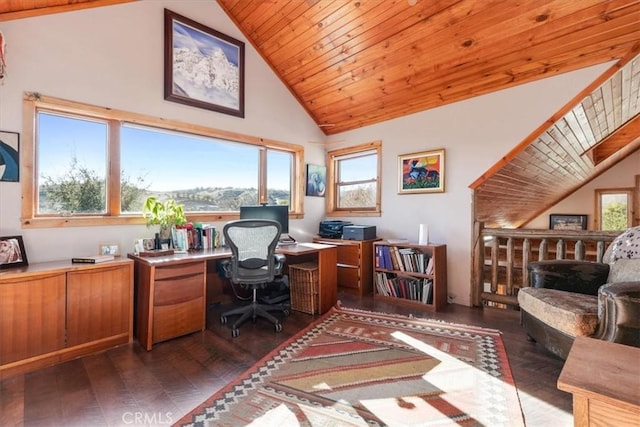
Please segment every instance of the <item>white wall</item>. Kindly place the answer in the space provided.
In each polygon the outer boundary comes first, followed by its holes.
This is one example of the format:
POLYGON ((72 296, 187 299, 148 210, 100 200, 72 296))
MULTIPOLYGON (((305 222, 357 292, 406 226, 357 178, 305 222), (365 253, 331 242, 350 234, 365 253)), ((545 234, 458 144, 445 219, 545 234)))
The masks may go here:
POLYGON ((601 189, 624 188, 633 188, 635 185, 635 175, 640 174, 640 151, 636 151, 614 167, 608 170, 592 181, 588 183, 560 202, 552 207, 530 222, 525 228, 546 229, 549 227, 549 214, 584 214, 588 215, 588 230, 594 230, 595 204, 595 189, 601 189))
POLYGON ((471 191, 468 186, 503 156, 607 69, 609 65, 602 65, 558 76, 382 123, 332 136, 331 141, 343 141, 331 148, 382 139, 382 216, 378 218, 352 218, 358 224, 376 225, 379 237, 418 239, 419 224, 428 223, 430 242, 447 244, 448 293, 456 303, 470 305, 471 249, 471 191), (445 193, 403 195, 397 194, 398 182, 397 155, 440 148, 445 148, 445 193))
MULTIPOLYGON (((22 98, 24 92, 39 92, 45 95, 226 130, 305 146, 305 162, 324 164, 324 147, 306 141, 324 141, 324 136, 299 104, 214 1, 148 1, 137 2, 0 23, 7 43, 8 74, 0 88, 0 130, 22 133, 22 98), (245 84, 245 119, 165 101, 163 95, 164 74, 163 53, 164 7, 245 42, 246 69, 245 84)), ((51 229, 21 229, 20 220, 21 189, 19 183, 0 182, 0 235, 24 235, 28 258, 32 262, 69 258, 74 255, 96 253, 99 243, 108 242, 120 244, 123 251, 131 251, 134 238, 151 236, 153 231, 141 226, 81 227, 51 229)), ((305 220, 292 220, 291 227, 294 236, 309 240, 324 214, 324 199, 307 198, 305 220)))
MULTIPOLYGON (((308 141, 324 141, 325 137, 250 45, 246 43, 246 118, 242 119, 165 101, 163 97, 163 11, 165 7, 243 41, 243 36, 214 1, 186 0, 145 0, 132 3, 0 23, 7 42, 8 75, 0 89, 0 130, 22 132, 22 96, 25 91, 165 118, 305 145, 305 163, 324 164, 324 146, 308 141)), ((420 222, 430 224, 430 241, 448 244, 449 292, 458 304, 470 304, 471 193, 468 185, 605 70, 608 65, 601 65, 379 124, 330 137, 344 146, 382 139, 383 216, 376 218, 351 218, 355 223, 376 225, 380 237, 403 237, 416 240, 420 222), (397 155, 437 148, 446 148, 446 192, 441 194, 397 195, 397 155)), ((20 184, 0 182, 0 235, 20 234, 24 236, 30 261, 62 259, 80 254, 93 253, 101 242, 119 243, 125 251, 130 250, 133 239, 152 234, 143 226, 84 227, 53 229, 20 229, 20 184)), ((324 198, 305 197, 305 219, 291 222, 291 235, 306 242, 317 232, 318 221, 324 217, 324 198)))

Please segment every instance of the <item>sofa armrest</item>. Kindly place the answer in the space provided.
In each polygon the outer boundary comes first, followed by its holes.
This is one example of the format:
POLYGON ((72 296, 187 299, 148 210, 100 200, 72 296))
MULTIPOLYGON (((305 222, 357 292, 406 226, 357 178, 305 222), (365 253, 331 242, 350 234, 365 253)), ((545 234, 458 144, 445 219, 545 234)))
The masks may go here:
POLYGON ((601 287, 598 296, 598 306, 600 321, 599 319, 598 329, 594 335, 595 338, 640 347, 640 281, 634 281, 632 282, 620 282, 607 284, 601 287))
POLYGON ((591 295, 597 295, 599 287, 606 283, 609 272, 609 264, 586 261, 568 260, 546 260, 544 261, 530 262, 527 266, 531 287, 554 289, 591 295))

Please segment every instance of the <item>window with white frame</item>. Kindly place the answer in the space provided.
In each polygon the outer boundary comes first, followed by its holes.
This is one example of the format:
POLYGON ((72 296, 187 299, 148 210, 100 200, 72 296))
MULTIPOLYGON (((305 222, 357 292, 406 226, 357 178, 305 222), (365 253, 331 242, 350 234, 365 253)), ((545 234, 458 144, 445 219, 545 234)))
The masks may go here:
POLYGON ((327 214, 335 216, 346 215, 380 215, 380 163, 381 141, 329 151, 327 155, 328 175, 328 193, 327 214))
POLYGON ((241 205, 254 205, 260 203, 289 205, 291 212, 301 214, 301 196, 296 193, 296 183, 303 154, 303 147, 232 134, 228 135, 223 131, 74 103, 38 98, 24 100, 32 106, 33 134, 27 138, 26 156, 33 158, 33 168, 25 176, 30 176, 32 185, 24 186, 23 224, 37 226, 60 225, 59 218, 64 217, 63 225, 88 225, 130 223, 132 218, 139 220, 143 202, 150 194, 162 199, 171 198, 184 205, 189 219, 195 221, 230 219, 237 215, 241 205))

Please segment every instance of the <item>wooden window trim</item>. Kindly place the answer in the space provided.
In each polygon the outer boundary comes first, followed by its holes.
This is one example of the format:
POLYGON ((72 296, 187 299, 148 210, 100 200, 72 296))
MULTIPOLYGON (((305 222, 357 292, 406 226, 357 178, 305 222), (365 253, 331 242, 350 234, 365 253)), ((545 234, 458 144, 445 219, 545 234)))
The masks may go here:
MULTIPOLYGON (((119 142, 118 128, 122 122, 194 134, 202 136, 249 144, 265 148, 261 151, 260 164, 263 170, 266 159, 266 149, 281 150, 292 153, 294 157, 291 174, 293 182, 291 192, 290 218, 303 218, 304 176, 304 147, 299 145, 202 126, 104 107, 96 106, 33 93, 25 93, 23 99, 23 129, 20 172, 22 179, 22 196, 21 219, 22 228, 35 228, 145 224, 144 218, 137 214, 120 214, 119 209, 120 183, 118 178, 120 169, 119 142), (108 195, 107 205, 108 215, 65 216, 36 216, 38 203, 36 187, 36 151, 35 147, 36 121, 38 111, 48 111, 55 113, 69 114, 104 120, 109 123, 109 151, 108 184, 115 192, 108 195)), ((226 221, 240 218, 238 212, 220 212, 218 213, 188 213, 188 220, 200 222, 226 221)), ((266 176, 262 176, 259 185, 264 186, 266 176)), ((261 198, 266 197, 266 188, 261 198)))
POLYGON ((602 211, 601 196, 607 194, 620 194, 627 193, 627 216, 628 220, 627 227, 633 226, 634 222, 634 216, 635 196, 636 188, 624 187, 622 188, 617 188, 595 189, 595 199, 594 222, 594 230, 601 230, 602 220, 602 211))
POLYGON ((327 169, 327 173, 326 216, 331 217, 356 216, 381 216, 381 165, 382 161, 381 154, 382 141, 378 140, 354 146, 328 151, 326 159, 327 169), (341 209, 337 208, 336 158, 347 155, 361 153, 367 151, 375 151, 377 155, 376 194, 376 204, 374 208, 349 209, 341 209))

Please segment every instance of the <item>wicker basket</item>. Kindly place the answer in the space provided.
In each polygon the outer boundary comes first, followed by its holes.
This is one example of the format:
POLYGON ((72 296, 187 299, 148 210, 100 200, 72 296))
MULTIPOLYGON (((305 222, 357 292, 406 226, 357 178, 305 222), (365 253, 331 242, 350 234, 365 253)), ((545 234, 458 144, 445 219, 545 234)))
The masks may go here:
POLYGON ((316 314, 318 311, 318 287, 319 283, 318 265, 314 262, 306 262, 304 263, 289 265, 290 296, 291 308, 293 310, 299 311, 310 314, 316 314))

